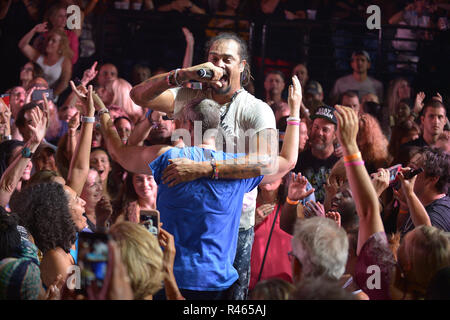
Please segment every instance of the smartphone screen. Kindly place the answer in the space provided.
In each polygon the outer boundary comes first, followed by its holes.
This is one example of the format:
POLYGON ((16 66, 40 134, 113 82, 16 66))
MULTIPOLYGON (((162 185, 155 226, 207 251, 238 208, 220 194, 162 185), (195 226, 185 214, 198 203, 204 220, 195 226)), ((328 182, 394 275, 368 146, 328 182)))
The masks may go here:
POLYGON ((398 164, 398 165, 393 166, 389 168, 388 168, 390 176, 389 182, 392 183, 396 180, 397 176, 397 175, 400 171, 402 166, 400 165, 402 164, 398 164))
POLYGON ((140 213, 140 224, 141 224, 150 232, 156 236, 159 234, 159 226, 160 214, 158 210, 141 210, 140 213))
POLYGON ((7 107, 9 107, 10 101, 10 95, 8 94, 4 94, 0 96, 1 100, 4 102, 7 107))
POLYGON ((96 233, 80 232, 78 242, 78 262, 81 272, 81 291, 86 293, 86 288, 94 285, 98 288, 102 288, 106 278, 108 257, 108 235, 101 233, 96 233))
POLYGON ((46 94, 47 99, 49 100, 53 100, 53 89, 44 89, 42 90, 38 89, 33 91, 31 99, 33 100, 31 101, 38 101, 43 100, 43 94, 46 94))

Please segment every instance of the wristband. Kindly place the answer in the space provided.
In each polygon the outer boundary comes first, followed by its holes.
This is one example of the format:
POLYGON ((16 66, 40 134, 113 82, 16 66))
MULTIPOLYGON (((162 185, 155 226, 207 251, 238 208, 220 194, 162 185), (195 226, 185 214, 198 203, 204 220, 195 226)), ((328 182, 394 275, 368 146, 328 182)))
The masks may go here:
POLYGON ((213 172, 211 178, 211 179, 218 180, 219 178, 218 173, 219 175, 219 171, 217 166, 216 161, 213 157, 210 162, 211 166, 212 166, 213 172))
POLYGON ((12 140, 12 136, 10 135, 6 135, 4 136, 3 137, 3 141, 10 140, 12 140))
POLYGON ((344 156, 344 161, 347 162, 352 161, 358 159, 362 158, 361 157, 361 152, 356 153, 351 155, 344 156))
POLYGON ((104 108, 98 111, 98 114, 99 118, 102 114, 106 113, 109 113, 109 110, 106 108, 104 108))
POLYGON ((166 77, 166 81, 169 87, 174 87, 175 85, 172 81, 172 79, 174 75, 174 71, 173 70, 169 72, 166 77))
POLYGON ((288 195, 286 198, 286 202, 289 204, 293 205, 297 205, 299 202, 299 200, 294 201, 290 199, 289 199, 288 195))
POLYGON ((181 85, 182 87, 183 83, 179 83, 177 79, 178 73, 178 72, 180 69, 181 68, 177 68, 175 71, 174 76, 175 84, 180 87, 181 85))
POLYGON ((301 121, 287 121, 287 125, 294 125, 299 126, 300 122, 301 121))
POLYGON ((364 161, 349 161, 351 162, 346 162, 344 163, 345 167, 354 166, 358 166, 362 165, 362 166, 364 165, 364 161))
POLYGON ((289 117, 285 120, 288 121, 299 121, 300 123, 301 119, 300 118, 294 117, 289 117))
POLYGON ((399 209, 399 214, 407 214, 408 212, 408 210, 399 209))
POLYGON ((96 119, 94 118, 96 117, 90 117, 82 116, 81 118, 81 122, 86 123, 94 123, 96 119))

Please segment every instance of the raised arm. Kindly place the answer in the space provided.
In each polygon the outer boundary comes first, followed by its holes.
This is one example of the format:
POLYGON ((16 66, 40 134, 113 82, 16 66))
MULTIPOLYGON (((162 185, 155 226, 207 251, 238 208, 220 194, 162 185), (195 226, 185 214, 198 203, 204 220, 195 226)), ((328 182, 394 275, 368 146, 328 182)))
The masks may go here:
POLYGON ((364 244, 371 235, 384 230, 383 224, 381 219, 377 194, 362 160, 361 155, 356 142, 356 138, 358 131, 358 119, 357 115, 351 108, 340 106, 336 106, 335 114, 338 120, 338 129, 337 134, 339 141, 343 148, 344 152, 344 160, 347 160, 345 165, 346 173, 356 206, 357 213, 359 217, 359 231, 357 253, 358 254, 364 244))
POLYGON ((172 146, 158 145, 148 147, 140 146, 132 146, 123 144, 111 119, 109 113, 100 98, 96 95, 94 95, 100 116, 101 130, 104 139, 105 139, 107 148, 112 158, 128 171, 137 173, 150 174, 152 173, 148 164, 160 155, 167 151, 172 146))
POLYGON ((144 141, 148 136, 150 133, 152 129, 152 124, 149 117, 150 117, 149 113, 148 111, 146 117, 137 123, 134 127, 127 141, 127 145, 130 146, 142 146, 144 141))
MULTIPOLYGON (((425 208, 417 196, 414 192, 414 186, 417 175, 410 179, 409 180, 404 178, 404 173, 409 171, 412 169, 408 167, 406 168, 402 168, 398 175, 401 182, 401 188, 400 192, 403 192, 404 196, 406 200, 409 213, 412 221, 415 227, 423 225, 432 226, 431 221, 429 216, 425 208)), ((399 209, 403 209, 402 207, 399 209)))
MULTIPOLYGON (((90 164, 89 164, 94 122, 95 118, 94 119, 95 107, 94 109, 92 86, 89 86, 87 97, 80 97, 80 99, 83 103, 82 115, 87 118, 86 121, 82 121, 80 136, 74 153, 71 159, 67 181, 67 185, 73 189, 79 196, 82 191, 88 175, 90 164)), ((71 82, 72 90, 76 89, 73 82, 71 82)))
MULTIPOLYGON (((15 190, 23 174, 23 172, 31 160, 31 158, 24 157, 20 153, 13 162, 8 167, 1 178, 0 183, 0 206, 6 207, 12 194, 15 190)), ((47 113, 40 110, 40 108, 34 108, 31 112, 32 123, 27 125, 33 133, 32 138, 26 142, 24 148, 28 148, 30 152, 34 153, 43 139, 45 135, 47 127, 48 117, 47 113)))
POLYGON ((26 57, 32 61, 36 61, 38 58, 40 54, 38 50, 37 50, 29 44, 31 40, 34 36, 36 33, 45 32, 47 31, 47 22, 42 23, 37 25, 26 34, 24 35, 20 41, 19 40, 18 46, 22 52, 26 57))
POLYGON ((192 66, 194 51, 194 43, 195 43, 193 35, 190 31, 190 30, 183 26, 182 30, 184 34, 186 41, 186 47, 185 54, 183 62, 183 68, 187 68, 192 66))
POLYGON ((220 68, 215 66, 210 62, 191 67, 174 70, 169 72, 151 77, 133 88, 130 93, 130 96, 134 102, 142 107, 152 109, 152 110, 164 112, 168 114, 173 114, 174 108, 174 96, 168 89, 184 83, 190 80, 205 82, 217 87, 221 87, 222 83, 218 81, 223 75, 223 70, 220 68), (213 71, 214 75, 211 79, 203 79, 198 76, 197 71, 203 68, 213 71))
MULTIPOLYGON (((293 76, 293 84, 289 90, 289 97, 288 101, 290 108, 290 115, 293 119, 289 121, 286 132, 282 149, 279 156, 277 155, 278 147, 278 137, 275 129, 265 129, 256 134, 251 143, 256 146, 256 152, 239 159, 232 159, 216 162, 219 169, 219 179, 245 179, 265 175, 261 183, 269 183, 278 180, 295 167, 298 157, 299 131, 299 124, 300 120, 299 116, 302 97, 300 82, 296 76, 293 76)), ((163 182, 173 186, 179 183, 193 180, 204 177, 211 177, 213 173, 212 165, 208 162, 199 162, 187 161, 183 159, 173 159, 171 164, 164 170, 163 177, 163 182)))

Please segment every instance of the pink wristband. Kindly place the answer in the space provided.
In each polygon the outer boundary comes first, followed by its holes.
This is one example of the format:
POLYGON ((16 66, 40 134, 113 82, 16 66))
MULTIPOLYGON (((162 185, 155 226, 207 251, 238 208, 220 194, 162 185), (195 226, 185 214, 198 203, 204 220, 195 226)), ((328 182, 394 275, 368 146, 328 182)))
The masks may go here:
POLYGON ((364 161, 351 161, 349 162, 345 162, 345 165, 346 167, 351 166, 355 166, 364 165, 364 161))
POLYGON ((301 122, 293 121, 287 121, 287 125, 294 125, 299 126, 299 123, 301 122))

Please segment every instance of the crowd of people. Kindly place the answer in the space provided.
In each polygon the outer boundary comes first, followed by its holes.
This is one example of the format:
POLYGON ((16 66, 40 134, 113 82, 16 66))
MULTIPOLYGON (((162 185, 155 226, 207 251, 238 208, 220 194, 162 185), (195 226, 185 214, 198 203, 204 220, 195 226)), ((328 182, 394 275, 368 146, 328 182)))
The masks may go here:
MULTIPOLYGON (((264 95, 256 98, 245 34, 214 33, 206 44, 206 60, 193 66, 193 37, 188 29, 183 29, 188 46, 178 69, 154 71, 136 64, 131 82, 121 77, 116 64, 94 62, 82 72, 81 80, 74 76, 73 67, 95 46, 84 32, 89 30, 89 16, 98 1, 62 1, 50 4, 43 20, 23 34, 17 45, 28 61, 17 73, 19 80, 0 100, 0 299, 47 300, 81 299, 226 300, 354 300, 449 299, 450 287, 450 124, 447 117, 448 97, 437 92, 431 95, 413 87, 407 78, 396 78, 386 84, 368 75, 374 57, 364 50, 356 50, 348 56, 351 73, 337 79, 329 93, 308 72, 308 65, 303 61, 293 67, 289 81, 279 69, 267 72, 263 81, 264 95), (83 32, 65 29, 67 5, 79 3, 83 7, 83 32), (86 258, 95 255, 95 273, 89 272, 86 258), (108 240, 92 250, 86 239, 108 240), (77 266, 81 267, 82 288, 76 285, 77 266), (95 282, 83 281, 94 276, 95 282)), ((206 14, 205 4, 212 1, 154 1, 157 10, 206 14)), ((289 19, 304 18, 307 13, 290 1, 262 1, 262 11, 279 13, 289 19)), ((240 1, 222 1, 224 15, 235 15, 240 1)), ((410 10, 423 10, 420 0, 393 19, 412 20, 410 10)), ((30 15, 38 15, 37 1, 23 1, 30 15)), ((216 20, 223 28, 227 20, 216 20)), ((153 1, 143 1, 145 9, 153 1)), ((1 8, 8 10, 11 0, 1 8)))

